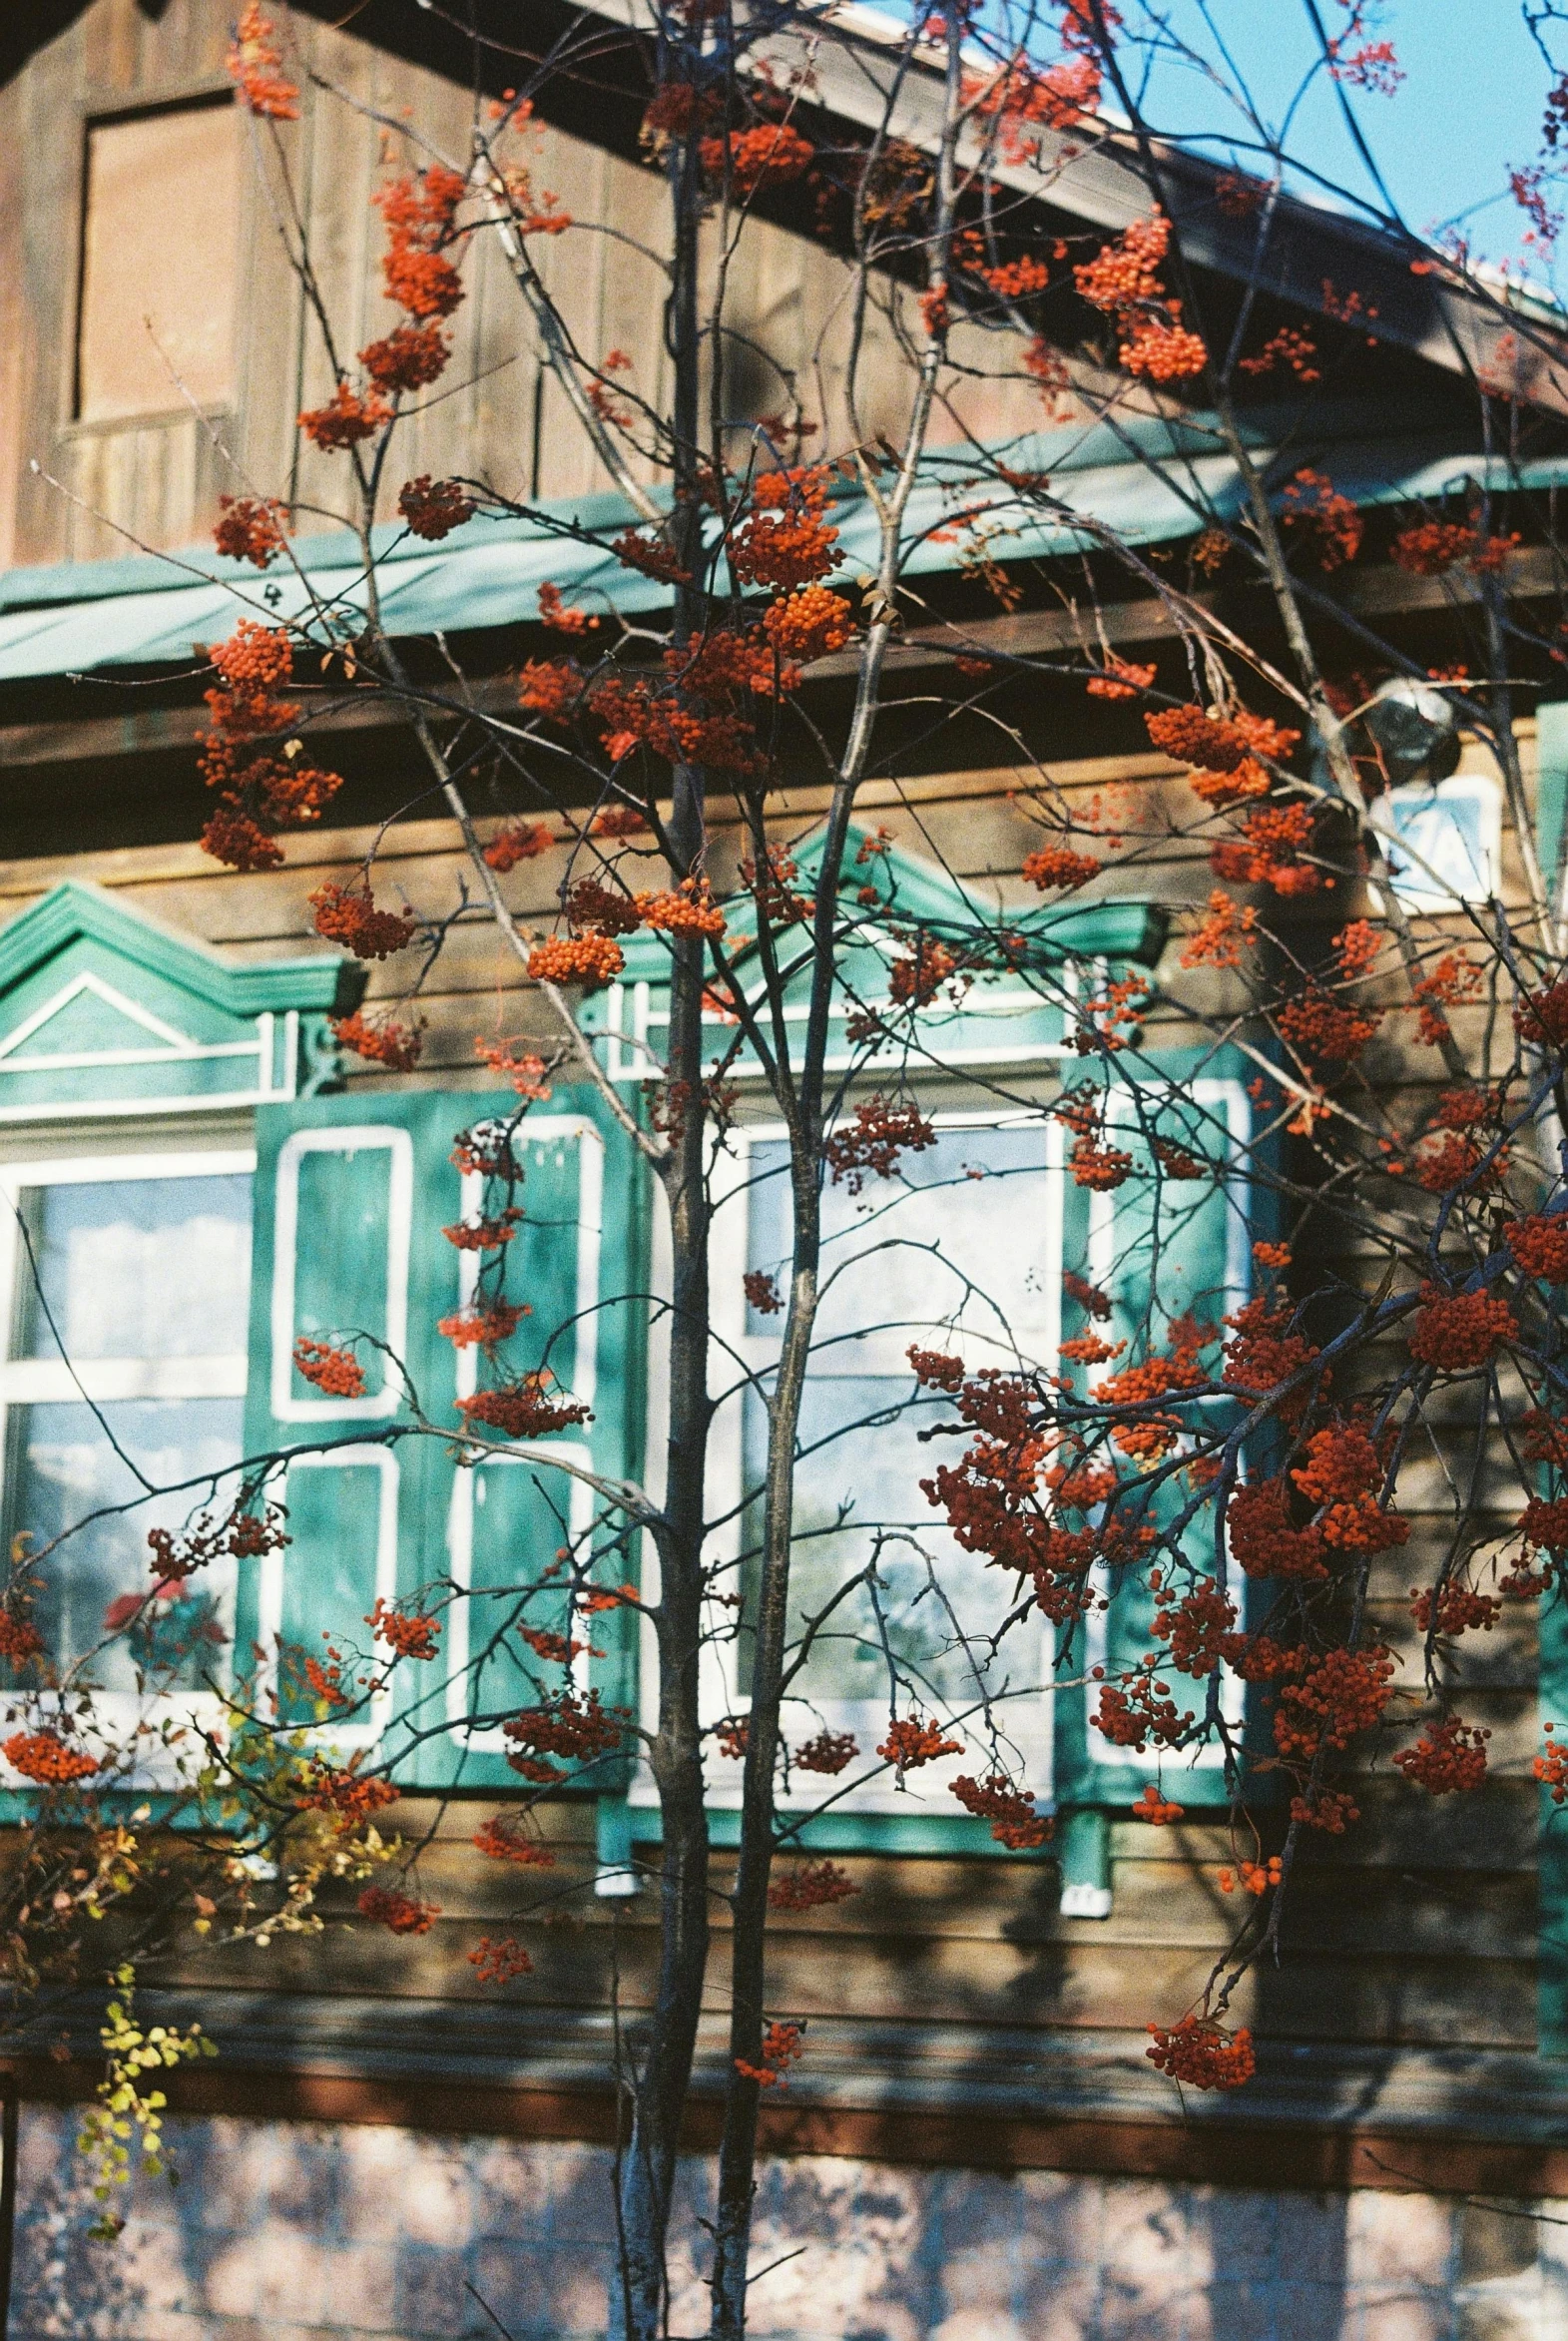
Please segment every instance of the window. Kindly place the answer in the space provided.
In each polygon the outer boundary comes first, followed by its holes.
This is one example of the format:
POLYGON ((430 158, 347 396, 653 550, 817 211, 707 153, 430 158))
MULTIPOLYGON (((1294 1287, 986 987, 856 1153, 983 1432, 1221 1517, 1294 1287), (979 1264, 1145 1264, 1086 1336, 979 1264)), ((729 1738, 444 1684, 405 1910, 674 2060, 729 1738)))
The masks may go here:
POLYGON ((179 409, 191 398, 206 407, 227 403, 234 391, 241 111, 226 102, 174 108, 88 127, 76 393, 77 418, 93 423, 179 409))
MULTIPOLYGON (((1007 1605, 1011 1582, 962 1549, 919 1487, 942 1461, 956 1461, 963 1442, 922 1443, 921 1433, 953 1418, 952 1402, 930 1392, 911 1399, 910 1344, 960 1353, 970 1369, 1054 1364, 1059 1332, 1063 1144, 1057 1123, 939 1115, 936 1144, 903 1160, 897 1181, 868 1180, 860 1196, 830 1185, 823 1195, 822 1299, 801 1421, 789 1629, 791 1642, 847 1579, 876 1565, 824 1625, 784 1714, 790 1745, 823 1731, 853 1734, 864 1754, 886 1735, 891 1667, 901 1676, 898 1708, 969 1717, 972 1731, 983 1733, 985 1703, 1037 1795, 1051 1790, 1051 1645, 1035 1613, 992 1648, 990 1638, 1007 1605)), ((777 1272, 789 1255, 787 1148, 782 1137, 753 1133, 744 1156, 747 1271, 777 1272)), ((760 1485, 767 1448, 766 1385, 778 1359, 780 1319, 749 1306, 735 1346, 757 1382, 741 1396, 740 1476, 749 1493, 760 1485)), ((946 1787, 974 1756, 922 1767, 901 1790, 885 1775, 847 1800, 857 1812, 957 1814, 946 1787)), ((745 1631, 726 1650, 720 1712, 743 1712, 752 1656, 745 1631)), ((761 1506, 753 1502, 741 1528, 743 1615, 755 1615, 761 1506)), ((713 1761, 716 1802, 732 1801, 740 1767, 713 1761)))
MULTIPOLYGON (((4 1174, 1 1240, 9 1299, 7 1360, 0 1375, 4 1420, 4 1506, 7 1537, 26 1535, 36 1551, 75 1521, 89 1521, 43 1564, 36 1613, 53 1655, 68 1665, 96 1648, 123 1603, 128 1609, 150 1589, 148 1530, 177 1525, 211 1498, 203 1480, 240 1460, 246 1376, 251 1236, 251 1155, 229 1152, 16 1165, 4 1174), (139 1493, 139 1480, 179 1490, 116 1511, 139 1493)), ((226 1668, 233 1623, 233 1584, 209 1572, 157 1602, 134 1633, 111 1641, 94 1664, 94 1677, 110 1692, 134 1692, 138 1672, 194 1686, 226 1668)))
POLYGON ((1387 861, 1394 889, 1407 907, 1420 910, 1449 910, 1491 894, 1496 888, 1500 855, 1501 797, 1497 783, 1484 773, 1457 774, 1437 784, 1417 782, 1391 790, 1373 808, 1372 821, 1384 833, 1387 861))

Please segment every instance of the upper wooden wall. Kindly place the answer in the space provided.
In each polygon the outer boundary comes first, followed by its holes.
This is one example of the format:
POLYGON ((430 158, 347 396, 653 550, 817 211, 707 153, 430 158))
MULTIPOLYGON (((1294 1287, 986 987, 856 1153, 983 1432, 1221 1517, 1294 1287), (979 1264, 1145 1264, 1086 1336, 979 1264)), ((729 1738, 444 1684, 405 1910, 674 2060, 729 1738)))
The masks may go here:
MULTIPOLYGON (((331 365, 278 244, 276 162, 268 129, 248 121, 235 232, 238 309, 234 404, 195 412, 172 377, 159 413, 98 422, 74 418, 88 129, 104 119, 224 93, 233 0, 174 0, 157 12, 130 0, 94 0, 0 92, 0 567, 192 544, 213 524, 219 492, 271 494, 296 503, 302 532, 343 507, 346 463, 302 442, 294 416, 330 391, 331 365)), ((395 166, 436 152, 461 169, 470 151, 469 91, 375 47, 352 21, 339 31, 272 1, 271 14, 291 31, 302 118, 279 128, 278 149, 296 190, 337 348, 345 361, 396 318, 381 290, 382 224, 369 199, 395 166), (382 126, 406 118, 430 145, 417 151, 382 126)), ((422 472, 483 477, 508 496, 569 497, 611 484, 552 379, 540 383, 533 327, 495 237, 481 234, 463 264, 468 296, 453 320, 454 361, 435 394, 404 425, 386 486, 388 511, 401 481, 422 472)), ((663 345, 665 191, 658 172, 548 125, 514 143, 538 190, 553 192, 576 223, 564 236, 532 238, 529 251, 586 359, 624 350, 636 389, 658 404, 669 368, 663 345)), ((812 451, 853 440, 842 391, 850 315, 843 264, 808 238, 755 220, 731 263, 726 314, 733 330, 728 418, 741 423, 788 405, 784 375, 756 353, 766 349, 797 383, 805 414, 824 425, 812 451)), ((880 308, 871 313, 860 366, 859 431, 899 431, 911 380, 880 308)), ((1043 411, 1035 388, 1024 380, 959 385, 936 435, 967 425, 992 437, 1037 426, 1043 411)), ((183 229, 173 217, 158 225, 173 240, 183 229)))

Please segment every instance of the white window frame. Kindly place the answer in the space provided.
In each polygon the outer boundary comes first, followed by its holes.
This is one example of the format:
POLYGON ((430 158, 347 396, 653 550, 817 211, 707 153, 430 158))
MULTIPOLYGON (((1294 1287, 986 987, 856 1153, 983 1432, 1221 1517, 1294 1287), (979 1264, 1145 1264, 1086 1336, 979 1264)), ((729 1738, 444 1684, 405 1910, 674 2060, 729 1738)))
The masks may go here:
MULTIPOLYGON (((139 1360, 13 1360, 6 1354, 0 1364, 0 1466, 6 1451, 10 1409, 45 1404, 224 1398, 246 1398, 249 1350, 205 1356, 139 1360)), ((19 1231, 22 1193, 40 1187, 256 1174, 255 1147, 215 1146, 128 1154, 40 1155, 0 1163, 0 1324, 8 1354, 16 1321, 18 1282, 25 1258, 19 1231)), ((213 1728, 224 1715, 224 1702, 210 1691, 168 1691, 145 1705, 129 1692, 95 1692, 95 1704, 112 1732, 122 1731, 146 1713, 155 1722, 188 1720, 199 1728, 213 1728)), ((126 1785, 160 1785, 171 1766, 155 1750, 126 1785)), ((31 1785, 0 1758, 0 1783, 23 1790, 31 1785)))
MULTIPOLYGON (((710 1388, 731 1389, 741 1368, 767 1368, 777 1360, 777 1343, 747 1333, 743 1277, 749 1264, 746 1198, 752 1148, 787 1137, 785 1124, 770 1120, 734 1128, 714 1170, 711 1269, 715 1338, 710 1366, 710 1388)), ((1009 1112, 991 1108, 939 1110, 927 1117, 939 1131, 1039 1129, 1048 1184, 1045 1250, 1049 1271, 1040 1320, 1016 1327, 1042 1374, 1056 1371, 1059 1359, 1065 1202, 1065 1139, 1062 1126, 1043 1105, 1009 1112)), ((952 1778, 976 1761, 967 1754, 922 1767, 899 1790, 887 1773, 862 1790, 833 1795, 842 1782, 824 1781, 812 1796, 781 1799, 784 1812, 807 1809, 823 1795, 834 1796, 832 1812, 852 1820, 963 1818, 947 1791, 952 1778)), ((736 1389, 714 1416, 709 1442, 708 1506, 711 1515, 730 1514, 705 1547, 710 1565, 735 1564, 741 1549, 740 1503, 744 1491, 743 1393, 736 1389)), ((1026 1756, 1031 1787, 1043 1809, 1052 1807, 1055 1691, 1049 1672, 1051 1651, 1041 1622, 1043 1678, 1034 1729, 1024 1727, 1032 1703, 1010 1697, 1000 1708, 1002 1724, 1026 1756)), ((726 1655, 710 1640, 703 1652, 703 1710, 705 1722, 748 1712, 749 1694, 726 1681, 726 1655)), ((743 1765, 709 1742, 705 1750, 708 1806, 713 1811, 735 1810, 741 1804, 743 1765)), ((639 1674, 642 1721, 649 1730, 656 1724, 657 1652, 649 1619, 643 1619, 639 1674)), ((648 1457, 661 1458, 669 1406, 662 1373, 650 1371, 648 1457)), ((855 1728, 863 1762, 874 1745, 834 1704, 815 1701, 808 1728, 817 1729, 815 1709, 819 1707, 829 1729, 855 1728)), ((633 1780, 628 1799, 636 1807, 655 1806, 658 1794, 644 1760, 633 1780)), ((669 1289, 667 1239, 660 1219, 652 1289, 659 1296, 669 1289)), ((651 1538, 644 1538, 644 1601, 657 1601, 657 1555, 651 1538)))

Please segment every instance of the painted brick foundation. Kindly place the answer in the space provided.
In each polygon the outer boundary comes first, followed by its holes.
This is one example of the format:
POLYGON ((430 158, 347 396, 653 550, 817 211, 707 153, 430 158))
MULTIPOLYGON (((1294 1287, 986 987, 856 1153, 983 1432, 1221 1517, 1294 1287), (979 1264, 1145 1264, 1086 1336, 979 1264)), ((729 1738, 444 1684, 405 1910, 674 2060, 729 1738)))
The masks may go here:
MULTIPOLYGON (((1318 2196, 1040 2172, 1010 2177, 821 2158, 764 2164, 756 2256, 753 2314, 758 2341, 1564 2341, 1568 2333, 1568 2204, 1486 2208, 1430 2195, 1371 2192, 1318 2196)), ((92 2210, 74 2160, 69 2112, 24 2106, 15 2341, 443 2341, 494 2339, 475 2292, 517 2341, 559 2341, 604 2333, 612 2268, 611 2156, 599 2146, 428 2137, 397 2129, 212 2118, 171 2121, 181 2184, 137 2183, 127 2230, 113 2246, 85 2239, 92 2210)), ((702 2333, 707 2306, 698 2263, 706 2166, 691 2164, 681 2207, 672 2334, 702 2333)))

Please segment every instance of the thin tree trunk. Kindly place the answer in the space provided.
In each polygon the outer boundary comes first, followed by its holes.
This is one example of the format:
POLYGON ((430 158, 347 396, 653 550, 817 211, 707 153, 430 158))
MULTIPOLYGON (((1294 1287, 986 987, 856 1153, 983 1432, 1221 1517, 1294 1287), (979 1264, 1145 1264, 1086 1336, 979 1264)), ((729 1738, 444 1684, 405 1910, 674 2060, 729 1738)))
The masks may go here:
MULTIPOLYGON (((633 2132, 623 2169, 620 2204, 621 2308, 627 2341, 658 2341, 666 2318, 668 2226, 680 2133, 702 2006, 709 1944, 709 1853, 700 1710, 707 1447, 712 1410, 708 1389, 710 1208, 707 1190, 702 1014, 706 941, 700 934, 673 938, 669 1078, 673 1150, 661 1173, 669 1211, 672 1271, 665 1525, 660 1536, 661 1587, 656 1617, 660 1679, 658 1730, 649 1759, 660 1799, 663 1838, 659 1982, 634 2097, 633 2132)), ((699 275, 700 189, 695 152, 687 147, 671 163, 675 263, 666 330, 674 368, 675 503, 671 531, 681 564, 695 577, 701 564, 700 507, 692 490, 699 456, 699 275)), ((705 776, 700 767, 676 767, 669 838, 681 877, 702 869, 706 848, 705 776)), ((703 593, 689 583, 677 589, 675 638, 686 642, 703 624, 703 593)))
POLYGON ((754 1625, 755 1649, 744 1780, 741 1848, 733 1902, 732 2008, 727 2112, 719 2160, 711 2330, 719 2341, 738 2341, 745 2328, 747 2277, 761 2083, 738 2068, 742 2061, 756 2066, 765 2021, 767 1900, 775 1841, 775 1783, 787 1623, 796 1433, 817 1308, 820 1205, 816 1149, 801 1147, 794 1152, 792 1282, 778 1374, 770 1403, 770 1438, 765 1499, 762 1582, 754 1625))

